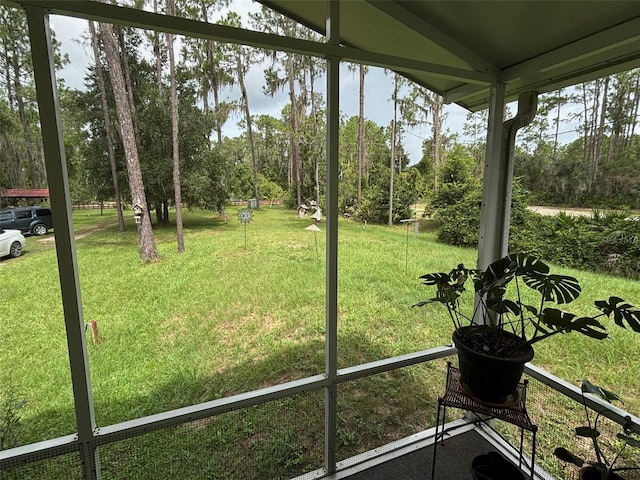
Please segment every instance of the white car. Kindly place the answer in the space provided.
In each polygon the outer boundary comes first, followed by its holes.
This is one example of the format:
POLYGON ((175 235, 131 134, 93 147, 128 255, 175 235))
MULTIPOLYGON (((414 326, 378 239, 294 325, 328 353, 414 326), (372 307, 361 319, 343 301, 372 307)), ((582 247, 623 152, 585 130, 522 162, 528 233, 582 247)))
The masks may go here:
POLYGON ((13 258, 21 256, 25 242, 25 238, 19 230, 5 230, 0 227, 0 257, 9 256, 13 258))

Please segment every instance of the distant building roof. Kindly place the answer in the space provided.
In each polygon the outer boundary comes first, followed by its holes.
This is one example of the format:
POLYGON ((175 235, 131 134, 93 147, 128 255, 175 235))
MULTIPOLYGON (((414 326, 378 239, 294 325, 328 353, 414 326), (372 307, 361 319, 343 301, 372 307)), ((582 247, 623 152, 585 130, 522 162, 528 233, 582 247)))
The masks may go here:
POLYGON ((13 198, 49 198, 49 189, 0 189, 0 197, 13 198))

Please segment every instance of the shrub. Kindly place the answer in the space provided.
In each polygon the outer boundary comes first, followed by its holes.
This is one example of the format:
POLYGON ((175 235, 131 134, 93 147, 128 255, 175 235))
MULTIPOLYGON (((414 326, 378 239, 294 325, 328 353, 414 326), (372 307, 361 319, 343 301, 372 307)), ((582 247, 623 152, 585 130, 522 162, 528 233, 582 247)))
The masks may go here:
MULTIPOLYGON (((438 241, 452 245, 474 247, 478 244, 482 198, 482 193, 480 185, 474 182, 462 184, 456 182, 443 185, 432 204, 435 209, 434 217, 439 221, 441 225, 437 233, 438 241)), ((511 227, 529 228, 531 224, 531 213, 527 210, 525 200, 527 193, 516 180, 513 189, 511 212, 511 227)))
POLYGON ((512 230, 510 240, 510 250, 524 252, 541 257, 558 264, 586 270, 591 270, 633 278, 640 278, 640 222, 631 221, 623 214, 603 214, 595 213, 590 217, 573 217, 562 212, 554 216, 542 216, 531 212, 531 219, 522 227, 515 226, 512 230))

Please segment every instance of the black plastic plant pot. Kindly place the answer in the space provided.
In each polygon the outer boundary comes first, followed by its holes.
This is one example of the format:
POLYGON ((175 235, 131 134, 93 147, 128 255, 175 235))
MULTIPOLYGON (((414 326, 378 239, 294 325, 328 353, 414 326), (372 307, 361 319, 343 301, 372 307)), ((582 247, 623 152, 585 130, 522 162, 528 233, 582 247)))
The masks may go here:
POLYGON ((524 370, 524 365, 532 359, 534 355, 533 347, 526 345, 520 338, 511 333, 487 326, 472 325, 454 331, 452 339, 458 350, 458 361, 463 388, 472 396, 481 402, 499 405, 518 400, 513 398, 524 370), (489 343, 498 341, 498 335, 503 342, 506 337, 510 342, 521 343, 517 356, 506 358, 492 356, 469 347, 469 343, 462 337, 473 336, 483 336, 489 343))
MULTIPOLYGON (((587 466, 582 468, 579 473, 579 480, 604 480, 604 472, 595 468, 591 466, 587 466)), ((624 477, 619 475, 614 472, 611 472, 607 480, 625 480, 624 477)))
POLYGON ((483 455, 479 455, 473 458, 471 465, 471 471, 474 480, 525 480, 525 475, 512 463, 507 460, 497 452, 493 451, 483 455))

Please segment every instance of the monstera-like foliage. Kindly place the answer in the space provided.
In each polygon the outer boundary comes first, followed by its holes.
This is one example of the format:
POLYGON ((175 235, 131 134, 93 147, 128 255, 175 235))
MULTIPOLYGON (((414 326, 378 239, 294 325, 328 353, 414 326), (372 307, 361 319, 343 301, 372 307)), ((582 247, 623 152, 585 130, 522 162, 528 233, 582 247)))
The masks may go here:
POLYGON ((513 332, 522 338, 524 342, 531 344, 559 333, 577 332, 595 339, 602 339, 608 336, 605 326, 597 319, 604 316, 613 317, 615 324, 640 332, 640 310, 618 297, 595 301, 595 306, 600 312, 593 316, 579 316, 556 307, 567 305, 577 299, 583 290, 575 277, 552 273, 549 266, 538 258, 519 253, 506 256, 490 264, 485 270, 469 269, 460 264, 449 272, 428 273, 420 277, 424 285, 436 287, 436 296, 413 305, 421 307, 430 303, 444 303, 456 330, 470 323, 490 325, 513 332), (468 279, 472 279, 475 298, 473 310, 464 313, 460 299, 468 289, 464 288, 468 279), (534 291, 540 298, 533 304, 525 302, 525 290, 534 291))
POLYGON ((616 434, 617 442, 613 443, 611 439, 603 440, 599 428, 599 421, 609 409, 605 407, 597 412, 592 411, 587 405, 585 394, 588 393, 600 398, 609 403, 622 400, 616 394, 604 388, 595 385, 584 379, 581 387, 582 399, 585 415, 586 425, 575 427, 575 435, 587 439, 592 448, 592 460, 583 458, 563 447, 557 447, 554 451, 555 456, 561 460, 575 465, 582 468, 587 464, 594 470, 599 472, 599 478, 606 480, 613 478, 615 472, 640 471, 640 467, 632 466, 618 466, 618 461, 622 459, 621 452, 626 449, 640 449, 640 439, 626 427, 620 432, 616 434), (605 443, 609 445, 617 445, 618 450, 608 454, 600 445, 605 443))
POLYGON ((626 328, 625 322, 633 331, 640 333, 640 311, 630 304, 618 297, 612 296, 607 301, 601 300, 595 302, 595 306, 601 310, 607 316, 613 315, 614 322, 621 327, 626 328))

